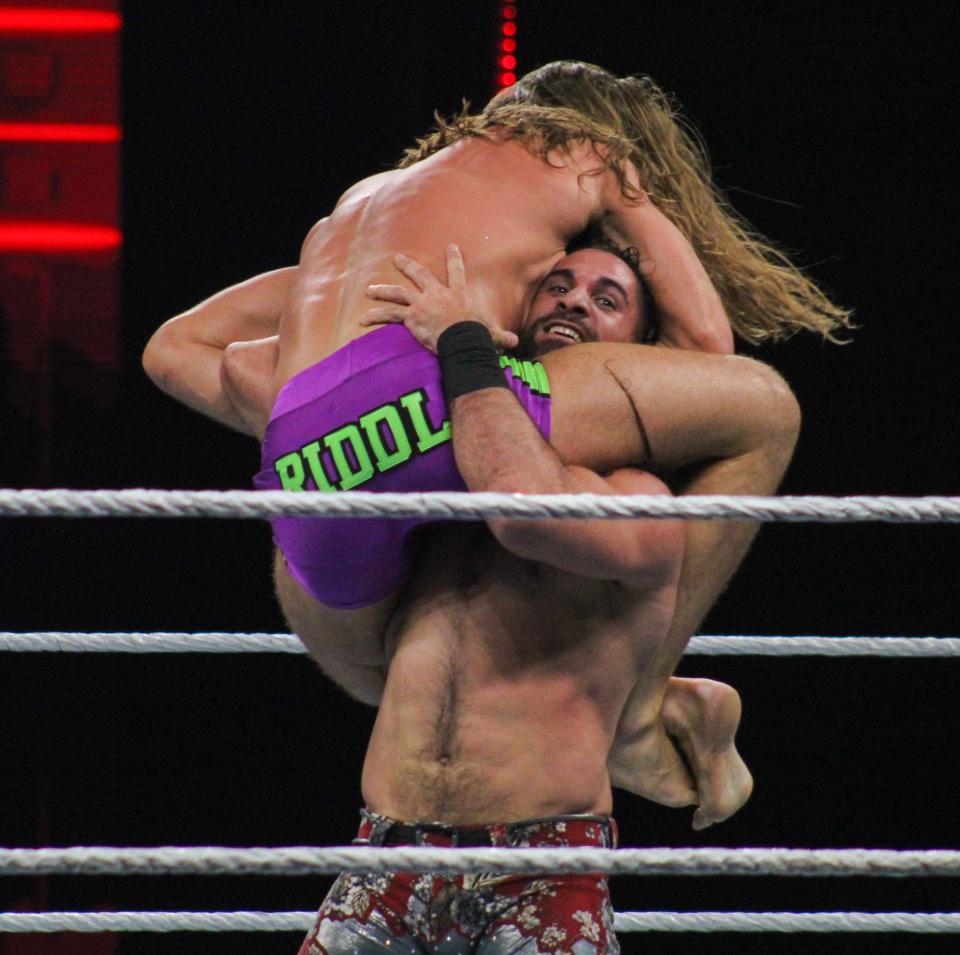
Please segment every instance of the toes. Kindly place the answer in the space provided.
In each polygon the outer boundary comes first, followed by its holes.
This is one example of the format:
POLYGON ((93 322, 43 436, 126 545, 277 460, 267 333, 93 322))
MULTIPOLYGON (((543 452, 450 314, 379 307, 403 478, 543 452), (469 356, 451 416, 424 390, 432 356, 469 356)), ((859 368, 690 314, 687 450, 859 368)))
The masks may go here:
POLYGON ((699 808, 693 813, 692 828, 697 831, 701 831, 713 825, 713 820, 708 817, 702 808, 699 808))

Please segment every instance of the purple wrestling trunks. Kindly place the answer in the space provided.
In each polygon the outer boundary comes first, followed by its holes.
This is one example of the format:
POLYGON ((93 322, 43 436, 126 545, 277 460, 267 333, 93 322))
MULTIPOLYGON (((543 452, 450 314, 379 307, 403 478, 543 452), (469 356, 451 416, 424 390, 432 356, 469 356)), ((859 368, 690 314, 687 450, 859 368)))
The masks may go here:
MULTIPOLYGON (((448 416, 437 357, 419 344, 403 326, 390 325, 363 336, 292 378, 279 392, 262 444, 261 471, 253 480, 258 490, 414 492, 467 490, 455 466, 448 416)), ((272 518, 275 541, 293 578, 317 601, 337 609, 359 609, 379 601, 401 586, 410 574, 412 563, 406 540, 412 529, 428 522, 424 519, 272 518)), ((508 384, 546 440, 550 432, 549 382, 541 363, 501 359, 508 384)))

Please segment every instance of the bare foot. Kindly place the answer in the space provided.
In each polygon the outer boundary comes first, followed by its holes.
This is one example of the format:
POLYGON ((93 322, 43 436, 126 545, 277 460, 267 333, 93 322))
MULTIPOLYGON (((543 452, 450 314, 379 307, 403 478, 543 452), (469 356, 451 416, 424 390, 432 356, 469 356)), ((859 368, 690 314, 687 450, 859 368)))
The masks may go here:
POLYGON ((607 762, 612 785, 660 804, 675 808, 698 804, 698 797, 694 780, 674 742, 669 738, 661 720, 657 717, 646 728, 627 737, 621 732, 615 739, 607 762))
POLYGON ((680 748, 695 779, 698 807, 693 816, 693 829, 700 830, 730 817, 746 803, 753 789, 753 778, 736 749, 734 737, 741 718, 741 702, 737 691, 725 684, 707 679, 691 679, 674 677, 669 681, 661 710, 661 719, 664 729, 680 748))

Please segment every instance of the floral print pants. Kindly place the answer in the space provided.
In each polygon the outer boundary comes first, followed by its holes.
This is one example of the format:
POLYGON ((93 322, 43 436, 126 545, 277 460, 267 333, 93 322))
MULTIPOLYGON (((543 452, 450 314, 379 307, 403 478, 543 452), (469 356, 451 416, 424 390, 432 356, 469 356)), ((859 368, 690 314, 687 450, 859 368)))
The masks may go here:
MULTIPOLYGON (((454 875, 433 873, 345 874, 339 876, 320 909, 315 924, 300 949, 299 955, 337 955, 393 952, 414 955, 467 955, 605 955, 620 952, 613 930, 613 915, 606 880, 602 875, 521 876, 488 874, 454 875)), ((566 817, 487 827, 491 845, 523 847, 548 846, 613 846, 616 824, 601 817, 566 817)), ((356 844, 379 844, 373 836, 394 824, 392 820, 365 811, 356 844)), ((420 845, 452 845, 451 838, 431 832, 420 845)))

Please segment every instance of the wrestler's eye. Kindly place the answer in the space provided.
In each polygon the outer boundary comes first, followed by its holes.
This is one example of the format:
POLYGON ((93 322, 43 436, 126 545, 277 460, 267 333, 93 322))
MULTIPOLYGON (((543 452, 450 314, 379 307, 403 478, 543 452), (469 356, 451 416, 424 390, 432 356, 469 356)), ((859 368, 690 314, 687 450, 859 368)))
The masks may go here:
POLYGON ((610 298, 603 296, 598 296, 594 299, 600 307, 606 310, 610 310, 616 308, 616 303, 610 298))

